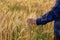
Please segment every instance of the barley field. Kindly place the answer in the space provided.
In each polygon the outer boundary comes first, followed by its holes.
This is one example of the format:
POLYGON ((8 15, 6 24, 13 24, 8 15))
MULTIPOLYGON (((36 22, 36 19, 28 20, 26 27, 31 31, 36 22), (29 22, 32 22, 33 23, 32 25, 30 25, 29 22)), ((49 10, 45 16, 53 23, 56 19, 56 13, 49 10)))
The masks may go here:
POLYGON ((26 20, 29 18, 33 18, 34 19, 42 17, 42 14, 43 16, 46 12, 50 11, 55 4, 55 0, 0 0, 0 40, 53 40, 54 38, 54 29, 53 31, 54 26, 53 22, 50 22, 45 25, 38 25, 40 26, 28 24, 26 20))

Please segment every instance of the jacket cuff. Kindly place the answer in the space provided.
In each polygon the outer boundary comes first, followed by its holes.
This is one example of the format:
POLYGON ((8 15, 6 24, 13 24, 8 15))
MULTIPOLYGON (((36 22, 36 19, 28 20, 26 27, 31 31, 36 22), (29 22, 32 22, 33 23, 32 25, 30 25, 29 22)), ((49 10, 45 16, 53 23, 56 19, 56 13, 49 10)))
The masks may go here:
POLYGON ((36 24, 39 25, 41 24, 41 19, 39 18, 36 19, 36 24))

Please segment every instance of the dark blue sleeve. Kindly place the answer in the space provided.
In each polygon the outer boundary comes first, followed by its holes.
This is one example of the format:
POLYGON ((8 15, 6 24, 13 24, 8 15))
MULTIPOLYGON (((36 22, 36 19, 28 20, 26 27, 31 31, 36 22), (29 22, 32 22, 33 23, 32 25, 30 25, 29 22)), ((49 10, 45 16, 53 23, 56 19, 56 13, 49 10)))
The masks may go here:
POLYGON ((36 24, 39 25, 43 25, 54 20, 55 18, 55 14, 54 16, 55 7, 54 9, 50 11, 44 15, 40 18, 37 18, 36 20, 36 24))

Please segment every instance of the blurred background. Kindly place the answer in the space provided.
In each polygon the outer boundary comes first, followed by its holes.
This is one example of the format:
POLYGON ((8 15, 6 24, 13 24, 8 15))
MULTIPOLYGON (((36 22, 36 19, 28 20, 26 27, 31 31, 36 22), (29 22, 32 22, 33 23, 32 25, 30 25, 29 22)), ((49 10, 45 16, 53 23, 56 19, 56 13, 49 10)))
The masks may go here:
POLYGON ((33 18, 34 19, 42 17, 42 14, 43 16, 46 12, 50 11, 55 4, 55 0, 0 0, 0 40, 53 40, 54 38, 54 32, 53 28, 54 30, 54 26, 53 22, 49 22, 49 23, 45 25, 41 25, 37 26, 38 25, 32 25, 28 24, 26 20, 29 18, 33 18))

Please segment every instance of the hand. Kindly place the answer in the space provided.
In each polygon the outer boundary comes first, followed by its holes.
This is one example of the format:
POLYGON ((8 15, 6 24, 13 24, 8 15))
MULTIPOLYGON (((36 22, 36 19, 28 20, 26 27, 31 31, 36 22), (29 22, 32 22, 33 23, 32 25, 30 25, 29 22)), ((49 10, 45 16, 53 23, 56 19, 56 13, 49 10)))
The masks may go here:
POLYGON ((36 20, 34 19, 27 19, 27 22, 30 24, 36 24, 36 20))

